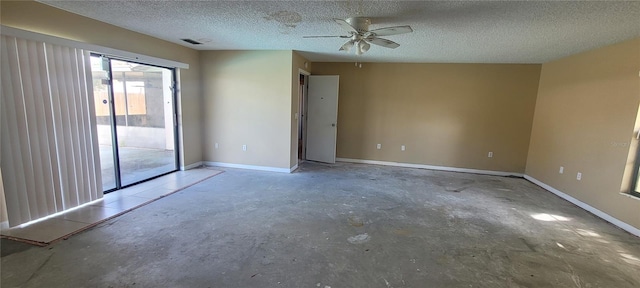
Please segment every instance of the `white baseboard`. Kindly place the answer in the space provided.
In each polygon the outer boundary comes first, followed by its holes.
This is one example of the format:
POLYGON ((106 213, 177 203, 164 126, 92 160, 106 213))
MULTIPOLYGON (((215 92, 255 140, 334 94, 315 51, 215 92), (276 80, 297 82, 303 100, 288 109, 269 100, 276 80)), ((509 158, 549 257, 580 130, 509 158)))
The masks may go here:
POLYGON ((525 175, 521 173, 486 170, 462 168, 439 166, 428 165, 407 163, 395 162, 382 161, 372 160, 352 159, 348 158, 336 158, 336 161, 354 163, 369 164, 390 166, 410 168, 414 168, 434 170, 456 172, 469 173, 489 175, 500 176, 511 176, 522 177, 525 175))
POLYGON ((524 175, 524 178, 558 196, 595 215, 632 234, 640 237, 640 229, 639 229, 624 222, 583 202, 548 185, 528 175, 524 175))
MULTIPOLYGON (((283 168, 264 166, 249 165, 229 163, 205 161, 203 165, 210 166, 222 167, 233 168, 246 169, 251 170, 268 171, 272 172, 287 173, 291 173, 291 169, 293 168, 283 168)), ((297 169, 297 166, 293 166, 296 167, 297 169)))
POLYGON ((291 173, 297 169, 298 169, 299 164, 295 164, 294 166, 290 168, 289 173, 291 173))
POLYGON ((181 166, 180 170, 184 171, 187 170, 193 169, 199 167, 203 165, 203 162, 201 161, 197 161, 199 162, 196 162, 186 166, 181 166))

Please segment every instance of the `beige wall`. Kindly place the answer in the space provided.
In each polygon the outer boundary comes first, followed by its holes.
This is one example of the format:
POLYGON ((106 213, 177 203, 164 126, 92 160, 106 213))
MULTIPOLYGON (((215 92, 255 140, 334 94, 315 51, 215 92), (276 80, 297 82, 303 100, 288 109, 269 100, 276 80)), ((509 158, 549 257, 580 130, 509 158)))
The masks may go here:
POLYGON ((542 65, 539 90, 534 119, 526 174, 537 179, 614 217, 640 229, 640 200, 620 195, 623 178, 629 159, 630 146, 637 146, 637 140, 633 140, 634 128, 640 100, 640 38, 630 41, 579 54, 542 65), (582 181, 575 180, 578 172, 582 172, 582 181), (565 166, 564 174, 559 174, 559 166, 565 166))
POLYGON ((204 160, 208 161, 289 169, 290 165, 292 94, 292 51, 204 51, 200 54, 204 100, 203 117, 204 160), (242 151, 242 145, 247 145, 247 151, 242 151), (215 150, 215 143, 219 143, 219 148, 215 150))
POLYGON ((158 39, 74 14, 33 1, 0 1, 0 24, 25 30, 126 51, 186 63, 191 67, 180 71, 181 89, 181 108, 180 112, 182 137, 181 142, 184 152, 181 156, 181 165, 187 165, 201 161, 202 157, 202 152, 200 133, 200 111, 201 95, 199 81, 200 74, 198 52, 192 49, 158 39))
POLYGON ((303 70, 307 72, 311 72, 311 62, 294 51, 292 54, 292 71, 291 76, 292 80, 291 84, 292 88, 291 89, 292 93, 291 97, 292 101, 291 108, 291 115, 294 115, 291 119, 291 137, 290 166, 293 167, 298 164, 298 120, 295 116, 298 112, 298 117, 302 117, 299 111, 300 100, 299 89, 299 80, 300 70, 303 70), (307 67, 304 66, 306 62, 307 67))
POLYGON ((313 72, 317 75, 340 75, 337 157, 488 170, 523 173, 526 163, 530 132, 539 78, 540 65, 468 64, 397 64, 363 63, 362 68, 355 67, 353 63, 314 63, 313 72), (493 158, 486 157, 489 151, 495 153, 493 158), (376 149, 377 142, 383 145, 381 150, 376 149), (401 145, 406 145, 406 151, 401 151, 401 145))

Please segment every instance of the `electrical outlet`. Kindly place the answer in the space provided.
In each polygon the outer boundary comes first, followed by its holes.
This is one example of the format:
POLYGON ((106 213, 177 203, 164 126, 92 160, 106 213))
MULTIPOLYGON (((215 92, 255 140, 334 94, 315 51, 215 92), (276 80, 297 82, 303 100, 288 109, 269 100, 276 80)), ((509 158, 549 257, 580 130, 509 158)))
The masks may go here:
POLYGON ((576 178, 577 180, 581 180, 582 176, 582 173, 580 172, 578 172, 576 178))
POLYGON ((560 166, 559 170, 559 174, 563 174, 564 170, 564 167, 562 166, 560 166))
POLYGON ((376 146, 378 150, 381 149, 381 144, 377 144, 377 146, 376 146))
POLYGON ((217 143, 215 143, 214 146, 215 149, 218 149, 219 148, 219 144, 217 143))
POLYGON ((243 151, 247 151, 247 145, 242 145, 242 149, 243 151))
POLYGON ((492 158, 493 156, 493 152, 488 152, 488 158, 492 158))
POLYGON ((405 145, 401 145, 401 151, 405 151, 406 149, 405 145))

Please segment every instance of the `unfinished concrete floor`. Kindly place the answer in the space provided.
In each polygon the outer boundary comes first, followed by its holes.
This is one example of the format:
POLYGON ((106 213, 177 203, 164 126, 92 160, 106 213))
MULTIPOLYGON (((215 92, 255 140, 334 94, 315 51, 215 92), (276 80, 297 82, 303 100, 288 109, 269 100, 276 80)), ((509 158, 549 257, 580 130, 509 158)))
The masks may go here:
POLYGON ((640 239, 617 228, 523 179, 425 170, 350 164, 324 165, 305 162, 296 173, 286 174, 229 169, 220 175, 107 222, 71 238, 43 248, 2 240, 1 287, 353 287, 640 287, 640 239))

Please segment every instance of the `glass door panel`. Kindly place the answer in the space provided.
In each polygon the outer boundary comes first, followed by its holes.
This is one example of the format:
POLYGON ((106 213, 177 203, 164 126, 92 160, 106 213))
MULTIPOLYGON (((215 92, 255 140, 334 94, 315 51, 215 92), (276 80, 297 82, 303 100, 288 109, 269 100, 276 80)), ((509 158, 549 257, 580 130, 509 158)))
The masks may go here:
POLYGON ((174 93, 172 87, 174 80, 174 70, 160 67, 113 59, 99 55, 92 55, 91 59, 96 113, 96 120, 100 150, 100 157, 104 191, 108 192, 177 170, 176 135, 174 93))
POLYGON ((164 68, 111 59, 112 84, 117 132, 119 163, 122 186, 126 186, 173 171, 177 170, 177 165, 175 148, 174 107, 173 92, 171 88, 173 81, 173 70, 164 68))
POLYGON ((103 62, 102 57, 93 55, 91 57, 91 63, 94 95, 96 120, 98 136, 103 191, 109 191, 117 188, 115 161, 113 143, 114 139, 110 103, 110 96, 109 73, 108 62, 103 62))

